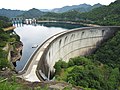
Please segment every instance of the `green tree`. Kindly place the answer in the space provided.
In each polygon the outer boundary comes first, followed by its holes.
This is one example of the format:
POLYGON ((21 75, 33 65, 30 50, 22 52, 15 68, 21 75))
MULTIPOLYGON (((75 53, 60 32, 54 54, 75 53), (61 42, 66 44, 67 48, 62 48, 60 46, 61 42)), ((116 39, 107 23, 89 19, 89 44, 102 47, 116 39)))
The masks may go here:
POLYGON ((56 71, 55 70, 56 74, 60 74, 60 72, 62 69, 63 68, 67 68, 68 65, 67 64, 65 61, 59 60, 59 61, 55 63, 54 67, 56 71))

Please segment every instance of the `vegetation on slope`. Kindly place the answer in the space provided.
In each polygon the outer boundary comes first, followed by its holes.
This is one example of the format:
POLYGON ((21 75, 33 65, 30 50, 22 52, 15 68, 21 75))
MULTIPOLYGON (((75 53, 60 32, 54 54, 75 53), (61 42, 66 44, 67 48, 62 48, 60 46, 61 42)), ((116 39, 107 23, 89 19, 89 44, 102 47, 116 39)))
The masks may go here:
POLYGON ((62 21, 73 21, 71 20, 75 21, 78 17, 79 20, 78 16, 80 15, 80 12, 75 10, 71 10, 73 11, 69 11, 64 13, 55 13, 51 12, 47 13, 43 16, 40 17, 39 20, 49 20, 62 21))
POLYGON ((44 86, 40 85, 42 84, 28 82, 16 77, 15 73, 14 75, 12 71, 5 71, 8 73, 4 74, 2 74, 4 73, 0 71, 1 75, 0 73, 0 90, 48 90, 48 87, 44 85, 44 86), (41 87, 39 86, 43 86, 41 87), (2 76, 3 75, 5 76, 2 76))
POLYGON ((101 25, 120 25, 120 19, 119 21, 120 15, 120 8, 119 10, 120 6, 120 1, 118 0, 116 0, 116 1, 107 6, 103 6, 99 8, 97 8, 87 13, 85 13, 81 14, 82 18, 84 19, 88 19, 92 21, 96 21, 93 23, 97 23, 101 25))
POLYGON ((10 23, 8 18, 4 16, 0 16, 0 28, 4 28, 12 26, 12 24, 10 23))
POLYGON ((78 11, 79 10, 74 10, 62 13, 49 13, 39 18, 41 19, 38 20, 55 20, 60 21, 58 20, 63 21, 67 21, 82 22, 95 24, 104 25, 120 25, 120 8, 119 10, 120 6, 120 1, 118 0, 116 0, 116 1, 107 6, 102 6, 98 8, 94 8, 94 9, 88 12, 83 13, 78 11))
POLYGON ((94 54, 86 57, 78 57, 70 59, 68 63, 65 62, 60 60, 60 61, 57 62, 54 67, 55 67, 56 71, 56 76, 55 76, 57 80, 60 80, 65 81, 74 85, 81 86, 85 88, 91 88, 93 90, 93 89, 102 90, 111 90, 120 89, 120 59, 119 61, 120 55, 119 57, 120 49, 119 51, 120 43, 120 31, 118 31, 114 37, 106 42, 100 47, 98 49, 94 54))
POLYGON ((38 18, 46 13, 44 12, 43 12, 37 9, 33 8, 34 9, 31 9, 27 11, 20 15, 18 16, 25 18, 38 18))
POLYGON ((0 8, 0 16, 5 16, 10 18, 15 17, 24 13, 26 11, 16 10, 6 9, 2 8, 1 10, 0 8))
POLYGON ((120 31, 118 31, 118 32, 115 37, 114 37, 110 40, 107 42, 106 42, 98 48, 97 53, 96 51, 94 55, 91 55, 91 59, 95 60, 93 61, 97 60, 101 62, 110 66, 111 67, 116 68, 114 67, 120 68, 120 31))
POLYGON ((10 65, 8 61, 8 52, 10 48, 11 47, 6 46, 12 44, 13 42, 13 45, 18 42, 20 41, 20 39, 18 35, 14 34, 12 30, 10 31, 6 31, 6 32, 2 29, 10 26, 11 26, 11 23, 7 22, 9 21, 9 19, 5 17, 1 17, 0 15, 0 69, 7 67, 10 67, 10 65))
POLYGON ((80 4, 80 5, 66 6, 65 6, 61 8, 56 8, 50 11, 53 12, 60 13, 67 12, 73 10, 75 10, 81 12, 87 12, 95 8, 102 6, 101 4, 96 4, 92 6, 88 4, 80 4))

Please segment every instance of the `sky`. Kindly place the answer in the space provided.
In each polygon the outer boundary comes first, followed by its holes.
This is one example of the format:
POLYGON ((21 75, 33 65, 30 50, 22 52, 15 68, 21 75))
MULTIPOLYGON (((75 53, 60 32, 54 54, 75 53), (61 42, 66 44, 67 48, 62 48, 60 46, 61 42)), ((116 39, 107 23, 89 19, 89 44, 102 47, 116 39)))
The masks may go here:
POLYGON ((42 9, 47 9, 60 8, 64 6, 68 6, 75 5, 83 4, 84 3, 92 5, 99 3, 103 4, 104 5, 109 5, 110 3, 116 1, 114 0, 0 0, 0 9, 2 8, 9 9, 17 10, 15 9, 20 10, 28 10, 33 8, 42 9))

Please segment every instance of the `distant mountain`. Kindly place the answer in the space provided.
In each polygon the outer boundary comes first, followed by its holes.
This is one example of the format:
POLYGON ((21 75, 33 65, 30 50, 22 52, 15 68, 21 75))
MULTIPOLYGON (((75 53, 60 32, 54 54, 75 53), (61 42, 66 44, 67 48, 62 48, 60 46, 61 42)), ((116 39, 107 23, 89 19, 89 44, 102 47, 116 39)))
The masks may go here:
POLYGON ((18 10, 4 9, 5 8, 1 9, 0 10, 0 16, 5 16, 10 18, 19 16, 25 18, 38 18, 44 15, 48 12, 62 13, 74 10, 81 12, 87 12, 95 8, 102 6, 101 4, 96 4, 92 6, 88 4, 81 4, 79 5, 67 6, 60 8, 56 8, 52 10, 44 9, 39 9, 41 10, 37 9, 34 8, 27 11, 18 10))
POLYGON ((103 4, 102 6, 99 2, 98 4, 94 4, 93 6, 86 7, 82 7, 71 9, 74 10, 81 12, 88 12, 96 8, 103 6, 103 4))
POLYGON ((24 13, 26 11, 16 10, 6 9, 2 8, 1 10, 0 8, 0 16, 5 16, 11 18, 11 17, 15 17, 24 13))
POLYGON ((45 12, 50 12, 52 10, 46 9, 40 9, 40 11, 45 12))
POLYGON ((80 16, 82 19, 86 19, 87 17, 87 20, 93 21, 97 24, 102 25, 120 25, 120 0, 116 0, 116 1, 111 3, 110 5, 106 6, 104 6, 97 8, 94 9, 89 12, 81 14, 80 16))
POLYGON ((61 13, 73 10, 76 10, 82 12, 87 12, 95 8, 102 6, 101 4, 96 4, 92 6, 88 4, 81 4, 79 5, 67 6, 60 8, 56 8, 50 11, 52 12, 61 13))
POLYGON ((45 15, 45 12, 43 12, 37 9, 33 8, 34 9, 31 9, 25 12, 21 15, 19 16, 26 18, 39 18, 41 16, 45 15))
POLYGON ((103 6, 103 4, 102 6, 99 2, 98 4, 94 4, 92 7, 92 9, 97 8, 103 6))

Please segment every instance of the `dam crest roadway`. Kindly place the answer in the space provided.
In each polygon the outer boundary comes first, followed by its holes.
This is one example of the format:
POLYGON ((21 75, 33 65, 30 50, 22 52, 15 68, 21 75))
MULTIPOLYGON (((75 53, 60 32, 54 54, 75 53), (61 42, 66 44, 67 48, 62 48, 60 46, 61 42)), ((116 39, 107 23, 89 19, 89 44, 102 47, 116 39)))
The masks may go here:
POLYGON ((54 35, 44 42, 42 45, 38 46, 36 51, 32 54, 28 61, 25 65, 23 69, 22 70, 17 73, 19 73, 18 77, 20 77, 28 81, 33 82, 38 82, 46 80, 50 80, 50 77, 53 76, 53 75, 55 71, 54 67, 53 67, 55 63, 56 62, 61 59, 61 60, 65 60, 63 61, 68 62, 70 58, 72 58, 78 56, 88 55, 94 52, 99 45, 111 37, 113 37, 116 31, 117 32, 120 28, 120 26, 102 26, 100 27, 86 27, 74 29, 62 32, 55 35, 54 35))

